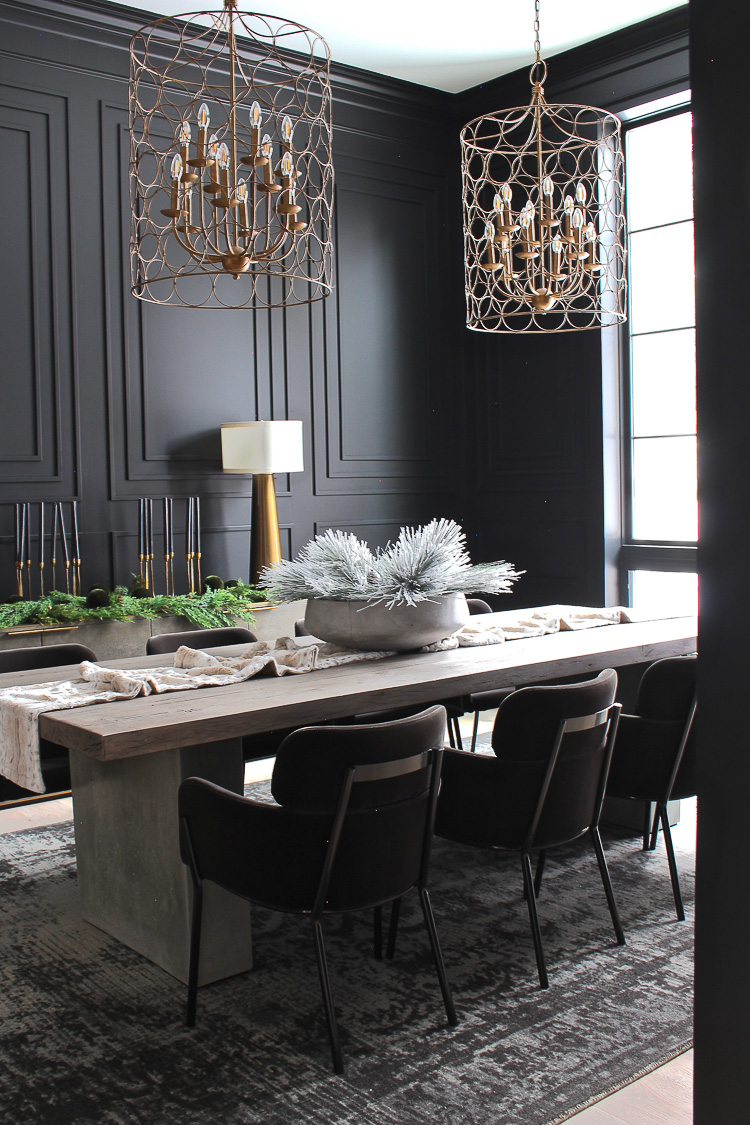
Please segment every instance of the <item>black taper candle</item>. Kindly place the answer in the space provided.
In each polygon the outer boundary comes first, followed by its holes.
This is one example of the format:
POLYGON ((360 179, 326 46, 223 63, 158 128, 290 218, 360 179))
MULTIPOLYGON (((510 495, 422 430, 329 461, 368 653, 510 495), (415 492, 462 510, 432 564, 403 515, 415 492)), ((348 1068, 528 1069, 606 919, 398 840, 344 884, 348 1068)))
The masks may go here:
POLYGON ((40 501, 40 519, 39 542, 39 562, 40 584, 40 597, 44 597, 44 578, 43 574, 44 562, 44 502, 40 501))
POLYGON ((201 560, 201 528, 200 505, 200 498, 196 495, 195 500, 196 543, 197 575, 197 580, 198 592, 202 593, 201 560))
POLYGON ((16 592, 18 596, 23 596, 22 569, 22 529, 21 506, 18 502, 15 506, 15 559, 16 581, 16 592))
POLYGON ((174 597, 175 592, 174 579, 174 534, 173 511, 173 499, 170 495, 168 503, 169 505, 169 548, 170 570, 170 581, 171 593, 174 597))
POLYGON ((56 556, 58 532, 58 506, 55 502, 53 505, 53 527, 51 553, 52 583, 52 589, 56 590, 56 556))
POLYGON ((27 501, 25 505, 26 513, 27 541, 26 546, 27 592, 28 597, 31 601, 31 510, 31 503, 27 501))
POLYGON ((187 497, 187 519, 186 542, 186 557, 188 588, 188 593, 194 593, 193 566, 193 497, 187 497))
POLYGON ((149 529, 148 548, 148 553, 150 572, 150 586, 153 594, 155 593, 154 582, 154 569, 153 564, 154 556, 153 533, 153 501, 149 497, 148 504, 148 525, 149 529))
POLYGON ((163 549, 165 568, 165 593, 169 596, 169 549, 168 545, 169 537, 169 531, 168 524, 169 520, 168 503, 167 497, 163 497, 163 549))
POLYGON ((73 559, 74 567, 74 593, 80 596, 81 592, 81 582, 80 569, 81 565, 78 528, 77 509, 77 501, 72 501, 72 511, 74 542, 74 555, 73 559))
POLYGON ((138 547, 139 569, 139 580, 143 583, 143 568, 144 518, 144 498, 139 498, 138 529, 138 547))
POLYGON ((62 502, 58 502, 60 522, 61 538, 63 549, 65 571, 66 593, 70 594, 70 562, 62 502))

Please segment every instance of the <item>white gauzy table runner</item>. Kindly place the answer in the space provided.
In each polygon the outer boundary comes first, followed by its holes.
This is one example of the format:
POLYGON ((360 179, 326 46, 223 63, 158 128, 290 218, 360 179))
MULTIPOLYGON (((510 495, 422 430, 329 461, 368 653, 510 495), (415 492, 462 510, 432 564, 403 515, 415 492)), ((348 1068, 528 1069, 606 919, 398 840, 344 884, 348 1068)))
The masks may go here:
POLYGON ((0 774, 20 786, 36 793, 45 793, 39 757, 38 720, 40 713, 134 698, 138 696, 239 683, 261 673, 274 676, 303 673, 354 662, 378 659, 390 654, 383 652, 356 652, 323 642, 301 648, 290 638, 279 638, 272 649, 265 641, 251 644, 238 656, 218 657, 182 646, 174 655, 174 666, 129 670, 112 669, 84 661, 77 668, 77 677, 66 680, 0 689, 0 774))
MULTIPOLYGON (((252 643, 238 656, 218 657, 182 646, 174 655, 174 666, 134 670, 111 669, 85 661, 76 668, 77 675, 68 680, 0 689, 0 774, 21 787, 36 793, 45 793, 39 757, 38 717, 46 712, 115 701, 160 693, 239 683, 260 674, 276 676, 305 673, 353 662, 381 659, 392 652, 356 652, 322 641, 281 637, 272 646, 265 642, 252 643)), ((633 619, 631 612, 623 608, 591 609, 586 607, 551 606, 523 611, 510 611, 476 616, 452 637, 423 649, 427 652, 502 643, 515 638, 539 636, 560 631, 623 623, 633 619)))

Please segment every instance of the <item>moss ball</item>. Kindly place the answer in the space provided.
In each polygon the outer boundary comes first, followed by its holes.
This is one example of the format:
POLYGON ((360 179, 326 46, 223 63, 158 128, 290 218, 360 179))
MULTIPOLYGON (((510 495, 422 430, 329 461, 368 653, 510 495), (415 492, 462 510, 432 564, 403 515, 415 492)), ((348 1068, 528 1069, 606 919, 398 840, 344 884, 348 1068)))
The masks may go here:
POLYGON ((201 592, 205 593, 209 590, 219 590, 224 588, 225 584, 223 580, 219 576, 213 575, 209 575, 204 580, 202 584, 201 592))
POLYGON ((16 604, 25 600, 23 596, 18 594, 15 594, 7 599, 7 604, 16 604))
POLYGON ((236 579, 229 579, 224 582, 224 588, 232 588, 236 587, 240 584, 240 580, 236 579))
POLYGON ((103 588, 97 587, 89 590, 86 599, 86 606, 89 608, 103 608, 110 606, 111 597, 110 592, 103 588))
POLYGON ((95 583, 89 587, 87 592, 90 593, 94 591, 104 591, 109 594, 110 590, 106 584, 102 583, 95 583))
POLYGON ((129 592, 132 597, 139 598, 149 598, 153 596, 152 592, 148 587, 136 585, 132 587, 129 592))

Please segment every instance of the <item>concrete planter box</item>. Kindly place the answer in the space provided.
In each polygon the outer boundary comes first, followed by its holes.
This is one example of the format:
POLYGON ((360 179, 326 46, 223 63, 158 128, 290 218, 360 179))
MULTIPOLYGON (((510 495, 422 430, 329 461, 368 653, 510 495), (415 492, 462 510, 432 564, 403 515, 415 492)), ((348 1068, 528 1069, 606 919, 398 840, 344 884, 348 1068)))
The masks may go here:
MULTIPOLYGON (((0 634, 0 648, 9 649, 72 643, 87 645, 101 661, 145 655, 146 641, 151 635, 195 629, 185 617, 162 617, 154 620, 138 619, 127 621, 89 622, 63 626, 23 626, 0 634)), ((279 606, 259 608, 255 611, 255 623, 247 626, 262 640, 273 642, 277 637, 294 635, 294 622, 304 617, 305 601, 279 606)), ((244 625, 243 621, 238 620, 237 624, 244 625)))

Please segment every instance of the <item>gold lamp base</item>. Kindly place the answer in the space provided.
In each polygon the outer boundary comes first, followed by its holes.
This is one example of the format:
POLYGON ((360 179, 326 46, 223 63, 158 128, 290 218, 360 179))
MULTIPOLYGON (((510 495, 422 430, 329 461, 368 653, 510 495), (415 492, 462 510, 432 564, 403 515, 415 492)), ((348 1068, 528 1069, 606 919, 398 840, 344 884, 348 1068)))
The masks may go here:
POLYGON ((257 584, 261 572, 264 568, 276 565, 281 559, 280 538, 274 480, 273 474, 254 474, 252 491, 250 584, 257 584))

